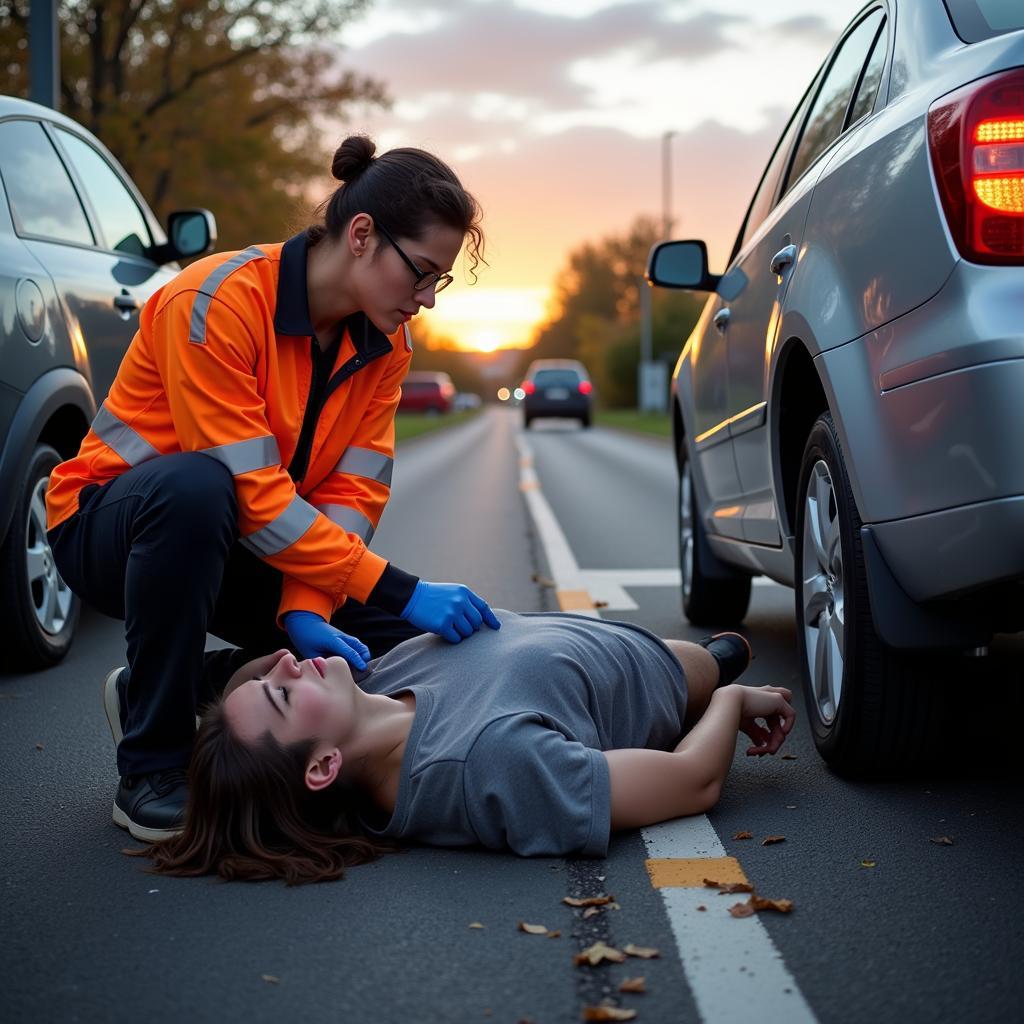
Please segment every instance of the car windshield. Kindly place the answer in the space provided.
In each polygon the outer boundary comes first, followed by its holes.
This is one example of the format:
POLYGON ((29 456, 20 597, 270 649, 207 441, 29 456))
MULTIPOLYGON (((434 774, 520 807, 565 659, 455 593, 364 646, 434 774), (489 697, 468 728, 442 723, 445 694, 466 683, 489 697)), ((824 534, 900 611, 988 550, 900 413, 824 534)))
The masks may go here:
POLYGON ((538 370, 533 379, 535 386, 539 388, 551 388, 555 387, 576 388, 579 382, 579 376, 577 371, 561 369, 538 370))
POLYGON ((958 35, 968 42, 975 42, 1005 33, 1024 29, 1024 7, 1019 0, 946 0, 946 4, 958 35))

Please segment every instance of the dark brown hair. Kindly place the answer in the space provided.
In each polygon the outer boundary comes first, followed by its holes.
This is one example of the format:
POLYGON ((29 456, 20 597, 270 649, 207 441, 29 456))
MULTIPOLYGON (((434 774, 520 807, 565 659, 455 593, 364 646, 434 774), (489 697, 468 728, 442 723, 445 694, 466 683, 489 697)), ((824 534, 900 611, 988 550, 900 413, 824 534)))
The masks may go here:
POLYGON ((231 732, 220 700, 203 714, 188 772, 189 792, 184 831, 180 835, 129 853, 153 859, 155 872, 180 876, 219 875, 222 879, 258 881, 281 878, 290 885, 340 879, 348 866, 365 863, 399 848, 397 844, 368 838, 357 815, 358 794, 337 784, 316 793, 305 787, 304 776, 314 740, 283 746, 268 732, 248 746, 231 732))
POLYGON ((438 223, 454 228, 468 238, 467 252, 470 262, 469 273, 475 281, 475 269, 484 261, 484 236, 480 225, 481 209, 475 198, 466 190, 450 167, 432 154, 416 148, 397 148, 375 157, 375 143, 367 136, 355 135, 345 139, 337 149, 332 162, 331 173, 342 183, 315 213, 324 220, 307 228, 307 237, 313 246, 326 236, 338 239, 355 214, 366 213, 393 235, 419 240, 430 225, 438 223))

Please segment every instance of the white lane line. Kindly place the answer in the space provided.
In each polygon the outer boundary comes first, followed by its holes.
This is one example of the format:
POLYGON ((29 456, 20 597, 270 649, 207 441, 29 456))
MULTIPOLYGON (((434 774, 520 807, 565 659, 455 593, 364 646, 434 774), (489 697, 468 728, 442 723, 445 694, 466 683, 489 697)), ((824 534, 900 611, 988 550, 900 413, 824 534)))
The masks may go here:
MULTIPOLYGON (((743 896, 720 896, 710 888, 660 888, 689 985, 702 1019, 713 1024, 746 1024, 754 1015, 760 1024, 812 1024, 817 1020, 758 915, 737 919, 728 914, 728 907, 747 898, 743 896)), ((650 858, 715 858, 725 856, 725 848, 705 815, 675 820, 642 830, 650 858)))
MULTIPOLYGON (((660 887, 683 968, 702 1018, 708 1024, 745 1024, 754 1016, 760 1024, 815 1024, 816 1019, 758 917, 738 919, 728 914, 728 906, 743 897, 720 897, 708 888, 660 887), (702 904, 707 911, 696 910, 702 904)), ((612 588, 637 577, 633 571, 586 572, 580 569, 565 535, 541 490, 533 466, 533 451, 521 433, 515 436, 520 458, 520 484, 558 593, 584 590, 601 575, 612 588)), ((642 830, 650 859, 719 858, 726 854, 706 815, 698 815, 642 830)), ((665 586, 661 570, 644 570, 654 582, 631 584, 665 586)), ((600 618, 596 609, 588 613, 600 618)))
MULTIPOLYGON (((625 588, 634 589, 656 587, 678 589, 681 585, 681 575, 678 569, 579 569, 581 576, 595 603, 605 610, 635 610, 639 607, 625 588)), ((754 586, 788 589, 764 576, 753 578, 752 582, 754 586)))

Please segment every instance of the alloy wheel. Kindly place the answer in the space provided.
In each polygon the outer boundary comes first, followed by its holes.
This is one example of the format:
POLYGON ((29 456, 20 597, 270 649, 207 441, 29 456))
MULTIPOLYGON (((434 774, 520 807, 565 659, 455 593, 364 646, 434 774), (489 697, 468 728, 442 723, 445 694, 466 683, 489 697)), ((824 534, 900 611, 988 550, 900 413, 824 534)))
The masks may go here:
POLYGON ((824 725, 830 726, 837 715, 841 701, 846 640, 845 590, 839 517, 833 483, 827 464, 820 459, 813 466, 806 489, 803 525, 801 578, 802 626, 804 630, 806 654, 816 712, 824 725))
POLYGON ((35 484, 28 507, 25 539, 26 547, 26 568, 33 611, 40 627, 48 634, 55 637, 65 626, 72 603, 73 594, 58 574, 46 535, 46 520, 45 497, 49 477, 44 477, 35 484))

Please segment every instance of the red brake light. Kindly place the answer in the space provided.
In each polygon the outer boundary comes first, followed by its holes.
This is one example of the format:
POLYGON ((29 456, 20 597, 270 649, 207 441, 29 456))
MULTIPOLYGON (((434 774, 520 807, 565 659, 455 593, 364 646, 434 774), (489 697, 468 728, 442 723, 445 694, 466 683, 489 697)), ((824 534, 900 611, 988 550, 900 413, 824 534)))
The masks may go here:
POLYGON ((972 261, 993 264, 1024 264, 1024 69, 1015 69, 973 83, 939 100, 928 112, 929 142, 938 185, 949 226, 961 255, 972 261))
POLYGON ((527 395, 532 395, 535 391, 535 384, 531 381, 524 381, 521 386, 523 391, 527 395))
POLYGON ((592 383, 586 380, 584 380, 579 382, 578 389, 580 394, 587 395, 591 393, 592 389, 592 383))

